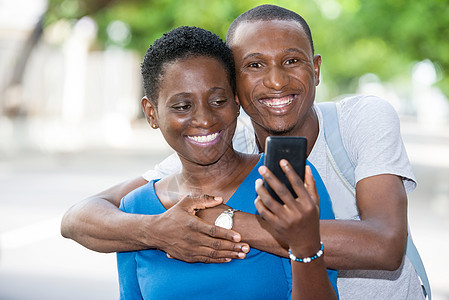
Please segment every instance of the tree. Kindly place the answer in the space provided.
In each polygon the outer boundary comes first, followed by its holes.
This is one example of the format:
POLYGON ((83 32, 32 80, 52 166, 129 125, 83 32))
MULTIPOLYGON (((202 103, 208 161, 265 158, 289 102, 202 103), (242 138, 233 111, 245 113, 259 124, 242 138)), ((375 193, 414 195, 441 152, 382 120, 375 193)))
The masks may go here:
MULTIPOLYGON (((449 69, 449 6, 444 0, 411 1, 403 0, 323 0, 307 1, 287 0, 270 2, 297 11, 309 22, 314 39, 316 49, 323 57, 323 75, 329 88, 329 96, 335 96, 341 93, 353 92, 355 87, 354 80, 367 73, 375 73, 384 81, 397 81, 409 76, 412 63, 429 58, 439 69, 439 87, 449 96, 449 77, 445 70, 449 69)), ((107 27, 113 20, 119 20, 129 25, 131 37, 126 45, 121 45, 143 54, 151 43, 165 32, 180 25, 198 26, 213 31, 223 38, 230 23, 241 13, 267 1, 221 0, 210 1, 206 0, 189 1, 173 0, 50 0, 46 20, 47 25, 61 18, 77 19, 88 14, 95 19, 99 28, 99 43, 103 46, 113 43, 108 36, 107 27)))

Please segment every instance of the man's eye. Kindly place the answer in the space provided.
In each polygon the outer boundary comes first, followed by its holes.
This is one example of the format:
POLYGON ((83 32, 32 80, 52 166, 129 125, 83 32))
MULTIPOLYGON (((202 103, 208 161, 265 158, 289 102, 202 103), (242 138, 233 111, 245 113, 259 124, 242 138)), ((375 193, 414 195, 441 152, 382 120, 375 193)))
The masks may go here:
POLYGON ((255 63, 257 62, 248 64, 248 66, 246 67, 251 68, 260 68, 261 66, 261 64, 259 63, 255 63))
POLYGON ((287 64, 287 65, 296 63, 300 60, 296 59, 288 59, 288 61, 287 59, 285 63, 287 64))

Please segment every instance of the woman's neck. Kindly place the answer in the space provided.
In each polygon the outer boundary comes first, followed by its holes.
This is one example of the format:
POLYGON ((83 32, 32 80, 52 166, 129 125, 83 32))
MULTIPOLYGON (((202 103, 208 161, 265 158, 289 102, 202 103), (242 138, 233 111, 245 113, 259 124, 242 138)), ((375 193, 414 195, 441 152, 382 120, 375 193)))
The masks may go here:
POLYGON ((260 156, 254 155, 242 154, 230 149, 215 163, 208 165, 200 165, 180 157, 182 164, 182 168, 181 172, 158 182, 156 186, 156 191, 160 200, 167 209, 177 202, 180 195, 200 195, 205 194, 215 196, 223 197, 225 203, 229 199, 258 162, 260 156))
POLYGON ((178 179, 182 180, 182 186, 189 190, 201 189, 201 193, 205 193, 214 190, 218 187, 228 186, 236 177, 236 172, 244 172, 245 168, 245 161, 248 157, 231 149, 233 151, 228 151, 215 163, 208 165, 199 165, 186 160, 181 159, 183 167, 178 179))

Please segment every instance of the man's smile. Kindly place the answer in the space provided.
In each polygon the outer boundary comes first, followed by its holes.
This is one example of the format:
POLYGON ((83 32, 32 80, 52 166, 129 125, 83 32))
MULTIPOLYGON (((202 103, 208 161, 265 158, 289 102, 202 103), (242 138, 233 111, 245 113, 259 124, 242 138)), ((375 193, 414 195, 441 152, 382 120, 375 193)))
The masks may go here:
POLYGON ((273 108, 281 108, 287 106, 293 102, 293 101, 296 97, 296 96, 292 94, 286 96, 277 98, 273 97, 267 98, 263 98, 258 100, 259 102, 260 103, 268 107, 273 108))

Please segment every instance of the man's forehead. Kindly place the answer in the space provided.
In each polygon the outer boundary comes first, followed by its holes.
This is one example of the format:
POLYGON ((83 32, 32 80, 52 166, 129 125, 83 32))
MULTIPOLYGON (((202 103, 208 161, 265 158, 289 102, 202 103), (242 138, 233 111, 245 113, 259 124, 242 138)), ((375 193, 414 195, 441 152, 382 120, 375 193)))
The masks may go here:
POLYGON ((229 45, 232 48, 236 40, 241 39, 242 35, 246 36, 251 35, 262 35, 266 32, 267 26, 274 27, 274 26, 279 29, 283 29, 298 30, 305 34, 305 31, 301 24, 295 20, 279 20, 276 19, 272 20, 261 20, 243 21, 236 27, 229 45))
POLYGON ((263 45, 272 49, 280 47, 288 49, 296 48, 307 53, 312 53, 311 44, 306 32, 301 24, 294 20, 265 20, 261 21, 249 21, 240 23, 235 30, 229 45, 235 56, 238 50, 239 54, 248 55, 248 52, 259 52, 259 46, 263 45), (274 47, 276 44, 278 47, 274 47))

